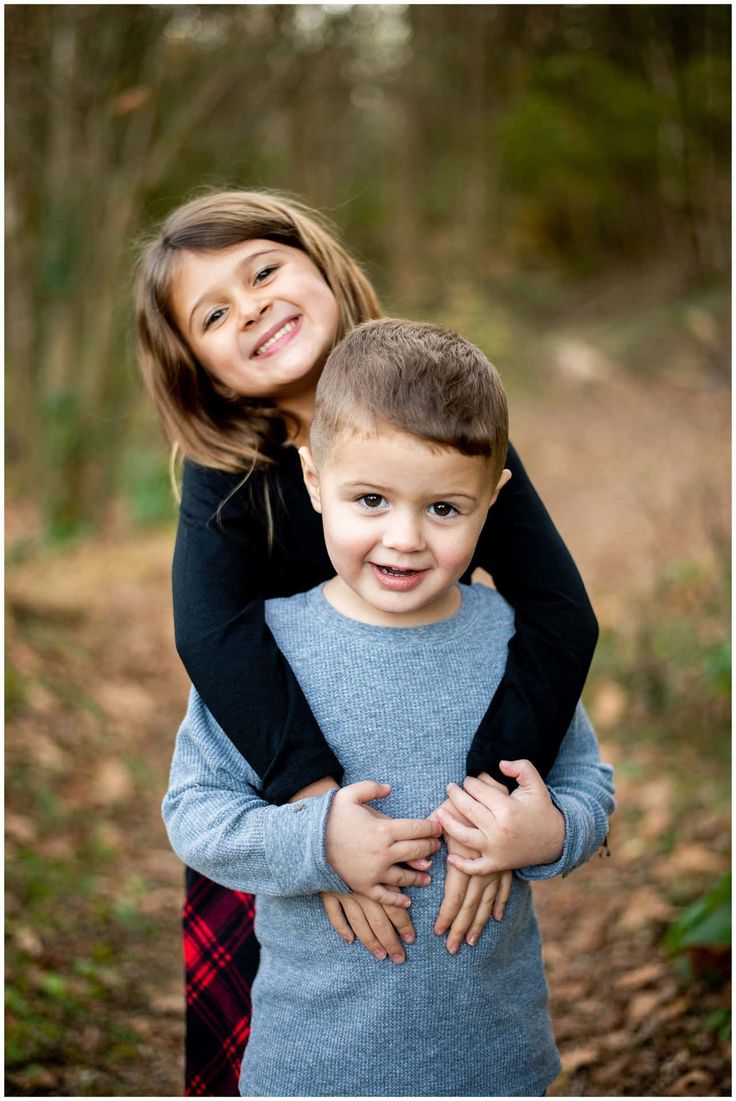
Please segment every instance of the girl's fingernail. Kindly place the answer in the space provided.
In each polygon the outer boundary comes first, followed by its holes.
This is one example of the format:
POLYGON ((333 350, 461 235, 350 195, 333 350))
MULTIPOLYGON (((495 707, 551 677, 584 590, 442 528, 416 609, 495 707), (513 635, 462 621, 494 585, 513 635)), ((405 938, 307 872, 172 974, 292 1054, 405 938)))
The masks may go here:
POLYGON ((391 957, 392 961, 396 964, 402 964, 406 958, 402 955, 396 954, 391 957))
POLYGON ((453 942, 448 942, 447 949, 450 954, 457 954, 459 947, 460 946, 453 942))
POLYGON ((407 944, 413 944, 415 939, 414 933, 407 933, 402 935, 403 941, 407 944))
POLYGON ((382 961, 387 958, 387 954, 384 950, 380 949, 374 951, 374 956, 378 959, 382 961))
POLYGON ((478 939, 478 935, 474 933, 467 938, 467 943, 472 946, 476 946, 478 939))
POLYGON ((434 931, 437 936, 443 936, 446 931, 446 926, 436 926, 434 931))

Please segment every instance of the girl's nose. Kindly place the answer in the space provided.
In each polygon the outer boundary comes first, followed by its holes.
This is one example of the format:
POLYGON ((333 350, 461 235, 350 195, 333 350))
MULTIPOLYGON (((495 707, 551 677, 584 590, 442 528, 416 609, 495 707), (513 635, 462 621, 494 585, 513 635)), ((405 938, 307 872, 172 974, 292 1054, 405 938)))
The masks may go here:
POLYGON ((240 324, 243 328, 247 328, 260 319, 267 311, 270 304, 268 301, 253 295, 243 295, 238 304, 238 311, 240 324))

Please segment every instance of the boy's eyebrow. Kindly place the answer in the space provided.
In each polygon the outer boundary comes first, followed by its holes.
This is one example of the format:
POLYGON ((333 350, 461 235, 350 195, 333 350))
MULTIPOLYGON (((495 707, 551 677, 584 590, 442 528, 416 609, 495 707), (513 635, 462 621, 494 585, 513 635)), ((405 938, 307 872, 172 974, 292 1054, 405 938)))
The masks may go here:
MULTIPOLYGON (((358 481, 356 482, 347 482, 343 483, 343 488, 355 490, 360 489, 369 489, 383 493, 390 492, 392 487, 378 485, 378 484, 367 481, 358 481)), ((461 497, 472 501, 476 500, 476 496, 460 490, 450 490, 443 493, 434 493, 431 495, 434 500, 443 500, 449 497, 461 497)))
MULTIPOLYGON (((237 266, 236 271, 238 274, 248 265, 259 258, 273 252, 278 251, 277 246, 273 248, 261 250, 244 258, 237 266)), ((189 315, 189 325, 191 326, 194 315, 201 305, 207 301, 208 297, 219 297, 207 290, 196 301, 189 315)))

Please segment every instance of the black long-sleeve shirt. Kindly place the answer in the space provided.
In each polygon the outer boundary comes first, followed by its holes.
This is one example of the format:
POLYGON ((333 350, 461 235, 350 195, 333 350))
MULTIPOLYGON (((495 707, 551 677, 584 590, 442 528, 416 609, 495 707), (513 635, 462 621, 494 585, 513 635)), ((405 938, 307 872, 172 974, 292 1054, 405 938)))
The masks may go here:
MULTIPOLYGON (((331 774, 339 783, 343 770, 324 738, 289 665, 278 649, 265 620, 264 600, 307 590, 334 575, 323 539, 321 518, 312 508, 303 483, 297 449, 288 446, 268 475, 257 469, 240 489, 241 476, 186 462, 173 567, 174 614, 177 648, 189 675, 210 710, 242 755, 263 779, 265 797, 281 803, 306 784, 331 774), (263 491, 268 478, 275 534, 270 548, 263 491)), ((506 462, 513 475, 490 511, 465 581, 477 565, 490 572, 499 591, 514 608, 516 632, 510 643, 505 674, 475 735, 467 758, 468 770, 475 775, 484 769, 508 784, 498 768, 499 760, 529 758, 544 776, 553 763, 580 696, 597 640, 597 623, 577 569, 512 447, 506 462)))

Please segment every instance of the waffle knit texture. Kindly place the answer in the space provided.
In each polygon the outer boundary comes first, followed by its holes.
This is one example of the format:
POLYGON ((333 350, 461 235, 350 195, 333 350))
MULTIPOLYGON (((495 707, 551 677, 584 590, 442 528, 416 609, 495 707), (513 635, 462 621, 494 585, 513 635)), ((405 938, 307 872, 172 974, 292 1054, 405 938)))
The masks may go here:
MULTIPOLYGON (((257 894, 256 931, 262 955, 253 990, 253 1022, 241 1072, 240 1091, 245 1096, 539 1096, 560 1071, 549 1015, 540 936, 528 881, 566 873, 590 857, 604 840, 613 806, 612 768, 601 763, 596 738, 580 705, 546 783, 567 824, 564 850, 558 863, 518 870, 502 923, 490 921, 476 947, 451 956, 431 930, 443 895, 444 860, 435 855, 431 887, 408 890, 417 938, 402 966, 376 960, 360 944, 344 945, 330 925, 317 892, 347 889, 325 858, 325 827, 334 792, 296 804, 269 806, 259 795, 259 777, 241 757, 192 688, 188 712, 179 731, 163 813, 173 847, 184 862, 222 885, 257 894)), ((344 784, 370 778, 393 784, 392 793, 375 806, 394 817, 424 817, 445 799, 447 781, 463 781, 468 745, 503 672, 514 612, 496 592, 479 585, 461 586, 462 606, 450 620, 417 628, 373 627, 344 617, 327 603, 319 586, 307 593, 267 602, 267 619, 277 642, 298 678, 322 731, 345 769, 344 784)))

